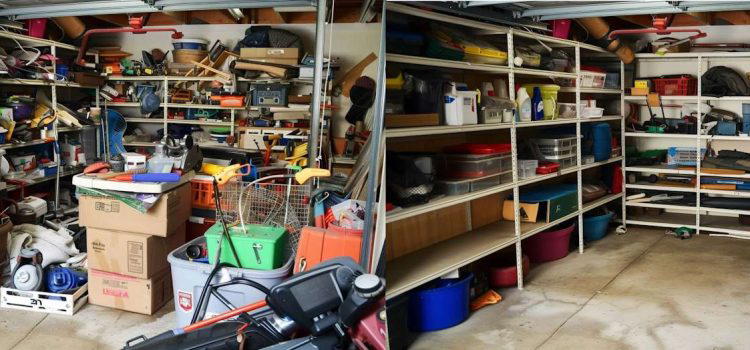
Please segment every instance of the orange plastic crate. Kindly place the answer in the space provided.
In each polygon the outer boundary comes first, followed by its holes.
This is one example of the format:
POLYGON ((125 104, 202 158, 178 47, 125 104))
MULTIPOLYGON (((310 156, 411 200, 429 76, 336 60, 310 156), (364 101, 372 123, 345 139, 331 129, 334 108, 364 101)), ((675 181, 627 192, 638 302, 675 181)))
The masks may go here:
POLYGON ((193 179, 190 183, 191 187, 192 203, 192 208, 209 209, 215 209, 215 202, 213 188, 213 182, 199 179, 193 179))

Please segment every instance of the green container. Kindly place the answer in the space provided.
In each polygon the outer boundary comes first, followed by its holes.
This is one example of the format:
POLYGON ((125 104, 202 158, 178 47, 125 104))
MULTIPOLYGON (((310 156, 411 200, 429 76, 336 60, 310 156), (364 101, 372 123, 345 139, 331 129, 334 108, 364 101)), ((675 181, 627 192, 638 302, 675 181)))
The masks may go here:
MULTIPOLYGON (((237 264, 227 239, 222 240, 222 244, 220 261, 231 264, 237 267, 260 270, 272 270, 280 267, 284 262, 284 253, 288 238, 285 228, 260 225, 246 224, 246 232, 239 226, 233 226, 229 228, 229 234, 239 257, 241 266, 237 264)), ((209 261, 210 265, 215 263, 218 243, 223 231, 222 224, 218 221, 205 232, 209 261)))
POLYGON ((459 47, 455 47, 448 44, 444 43, 437 39, 430 37, 428 37, 427 47, 425 52, 426 56, 440 59, 458 61, 462 61, 464 57, 464 51, 459 47))

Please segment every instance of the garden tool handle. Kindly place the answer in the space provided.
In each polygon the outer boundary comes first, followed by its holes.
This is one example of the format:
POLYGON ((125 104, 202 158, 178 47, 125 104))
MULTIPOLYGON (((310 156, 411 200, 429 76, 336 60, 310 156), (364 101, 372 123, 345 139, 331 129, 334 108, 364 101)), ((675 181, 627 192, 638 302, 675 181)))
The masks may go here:
POLYGON ((244 176, 250 174, 251 168, 249 164, 243 164, 245 165, 238 164, 234 164, 226 167, 216 174, 214 176, 218 184, 221 185, 225 184, 233 177, 239 175, 244 176), (242 169, 247 169, 244 173, 242 169))
POLYGON ((310 178, 317 177, 329 177, 332 175, 328 169, 316 168, 305 168, 297 172, 294 176, 295 180, 300 184, 305 184, 310 178))

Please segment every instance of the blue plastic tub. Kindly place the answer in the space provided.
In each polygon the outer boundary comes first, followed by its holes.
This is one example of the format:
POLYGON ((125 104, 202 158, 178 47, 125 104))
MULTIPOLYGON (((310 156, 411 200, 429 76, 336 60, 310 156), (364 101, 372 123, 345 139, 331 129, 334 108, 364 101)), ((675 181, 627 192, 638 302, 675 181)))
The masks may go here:
POLYGON ((583 219, 583 233, 585 241, 594 241, 598 240, 602 238, 607 234, 608 230, 608 226, 614 214, 615 213, 608 213, 608 214, 596 216, 588 217, 583 219))
POLYGON ((469 290, 473 274, 469 274, 461 278, 436 280, 413 292, 409 299, 409 307, 408 321, 409 329, 416 332, 434 331, 452 327, 461 323, 469 317, 469 290))

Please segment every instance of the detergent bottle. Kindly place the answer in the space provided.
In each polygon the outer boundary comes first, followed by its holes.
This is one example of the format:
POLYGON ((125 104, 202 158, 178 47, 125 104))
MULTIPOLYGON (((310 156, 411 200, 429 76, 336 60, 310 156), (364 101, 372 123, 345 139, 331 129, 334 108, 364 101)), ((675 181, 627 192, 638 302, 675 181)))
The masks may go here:
POLYGON ((532 111, 532 120, 536 121, 537 120, 544 120, 544 105, 542 100, 541 91, 539 87, 534 87, 533 91, 533 95, 531 99, 532 111))
POLYGON ((517 121, 532 121, 532 107, 531 100, 525 88, 521 87, 517 91, 516 98, 517 112, 518 116, 517 121))

